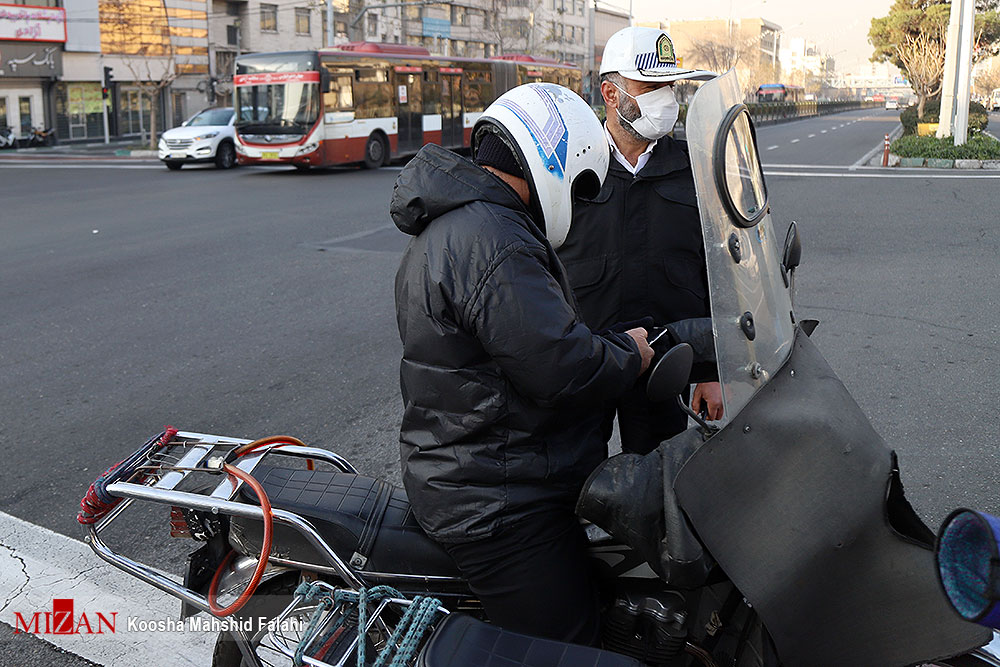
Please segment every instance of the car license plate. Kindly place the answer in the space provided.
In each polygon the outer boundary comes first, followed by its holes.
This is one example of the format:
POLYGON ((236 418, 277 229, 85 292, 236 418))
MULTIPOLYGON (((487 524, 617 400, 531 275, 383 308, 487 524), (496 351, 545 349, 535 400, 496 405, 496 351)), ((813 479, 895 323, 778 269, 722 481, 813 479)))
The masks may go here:
POLYGON ((187 157, 186 154, 180 153, 174 153, 169 156, 173 159, 184 159, 187 157))
POLYGON ((275 160, 279 159, 279 153, 276 151, 264 151, 261 155, 261 159, 268 160, 275 160))

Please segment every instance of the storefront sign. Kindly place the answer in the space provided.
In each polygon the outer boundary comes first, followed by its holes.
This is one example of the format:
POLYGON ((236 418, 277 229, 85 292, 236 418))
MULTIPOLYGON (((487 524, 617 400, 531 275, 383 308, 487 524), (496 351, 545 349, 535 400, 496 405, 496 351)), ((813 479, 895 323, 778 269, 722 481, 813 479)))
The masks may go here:
POLYGON ((0 78, 11 78, 38 77, 47 78, 62 76, 63 71, 62 49, 58 45, 32 44, 17 44, 9 43, 0 43, 0 78))
POLYGON ((32 7, 33 6, 0 4, 0 40, 55 42, 65 42, 67 38, 66 11, 62 8, 32 7))

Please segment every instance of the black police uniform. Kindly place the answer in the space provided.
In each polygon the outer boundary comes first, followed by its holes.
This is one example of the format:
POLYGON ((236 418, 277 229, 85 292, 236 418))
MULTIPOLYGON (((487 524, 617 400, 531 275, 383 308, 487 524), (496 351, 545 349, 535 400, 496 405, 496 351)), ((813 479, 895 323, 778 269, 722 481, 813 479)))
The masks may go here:
MULTIPOLYGON (((687 318, 706 317, 710 314, 703 242, 694 183, 686 143, 666 136, 657 142, 646 165, 634 176, 612 156, 605 184, 595 199, 574 201, 574 216, 568 238, 557 253, 564 264, 584 321, 592 330, 607 330, 620 323, 652 317, 657 326, 687 318)), ((645 397, 645 377, 603 415, 600 427, 605 438, 610 439, 614 414, 617 408, 623 449, 645 454, 686 427, 686 416, 675 403, 652 405, 645 397)))

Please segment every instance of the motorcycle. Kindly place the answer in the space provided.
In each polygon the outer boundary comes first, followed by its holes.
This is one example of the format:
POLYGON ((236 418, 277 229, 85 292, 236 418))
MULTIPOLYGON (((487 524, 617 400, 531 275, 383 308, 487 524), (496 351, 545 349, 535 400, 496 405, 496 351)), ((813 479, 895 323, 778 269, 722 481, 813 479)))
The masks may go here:
POLYGON ((2 126, 0 129, 0 148, 18 148, 18 140, 13 131, 13 129, 7 126, 2 126))
POLYGON ((361 474, 339 454, 283 436, 249 440, 167 429, 97 480, 84 499, 79 519, 90 527, 87 541, 100 558, 182 601, 182 619, 200 612, 251 619, 220 632, 213 661, 216 667, 305 664, 320 666, 373 664, 473 667, 486 664, 525 665, 679 666, 975 665, 1000 667, 999 656, 984 646, 992 635, 954 613, 936 581, 932 535, 905 499, 895 455, 883 442, 809 338, 816 322, 796 319, 791 296, 802 247, 794 223, 778 251, 754 130, 733 72, 701 85, 688 110, 687 137, 704 236, 712 315, 709 330, 672 327, 663 336, 647 389, 653 400, 677 400, 685 386, 707 372, 723 387, 724 418, 711 424, 686 408, 695 425, 648 455, 620 454, 604 461, 586 481, 577 505, 603 589, 603 650, 513 634, 484 622, 481 606, 447 555, 417 524, 402 489, 361 474), (136 501, 170 506, 170 534, 202 543, 190 556, 182 583, 113 551, 102 535, 136 501))
POLYGON ((54 146, 56 141, 56 136, 54 128, 49 128, 45 129, 41 128, 32 128, 31 133, 27 139, 27 144, 30 146, 54 146))

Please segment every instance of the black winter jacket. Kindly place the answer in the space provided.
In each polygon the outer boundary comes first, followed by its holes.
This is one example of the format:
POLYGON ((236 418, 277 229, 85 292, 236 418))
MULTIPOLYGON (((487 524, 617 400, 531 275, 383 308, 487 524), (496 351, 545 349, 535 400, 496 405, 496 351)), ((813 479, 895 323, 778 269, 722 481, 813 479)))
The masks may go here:
POLYGON ((664 137, 658 141, 646 165, 635 178, 612 156, 607 177, 599 195, 592 200, 577 199, 574 203, 574 218, 569 234, 558 254, 568 273, 584 321, 595 330, 605 329, 619 322, 634 321, 650 315, 657 326, 688 318, 705 317, 710 314, 702 234, 697 202, 686 142, 664 137))
POLYGON ((604 442, 578 420, 579 412, 625 392, 638 377, 642 361, 635 343, 625 334, 594 335, 579 319, 561 263, 513 190, 498 178, 465 159, 435 145, 425 146, 398 175, 390 211, 399 230, 414 236, 402 258, 395 285, 397 320, 403 347, 400 375, 404 409, 400 438, 404 485, 420 525, 440 542, 463 542, 489 537, 505 525, 558 503, 571 507, 584 479, 604 456, 604 442))

